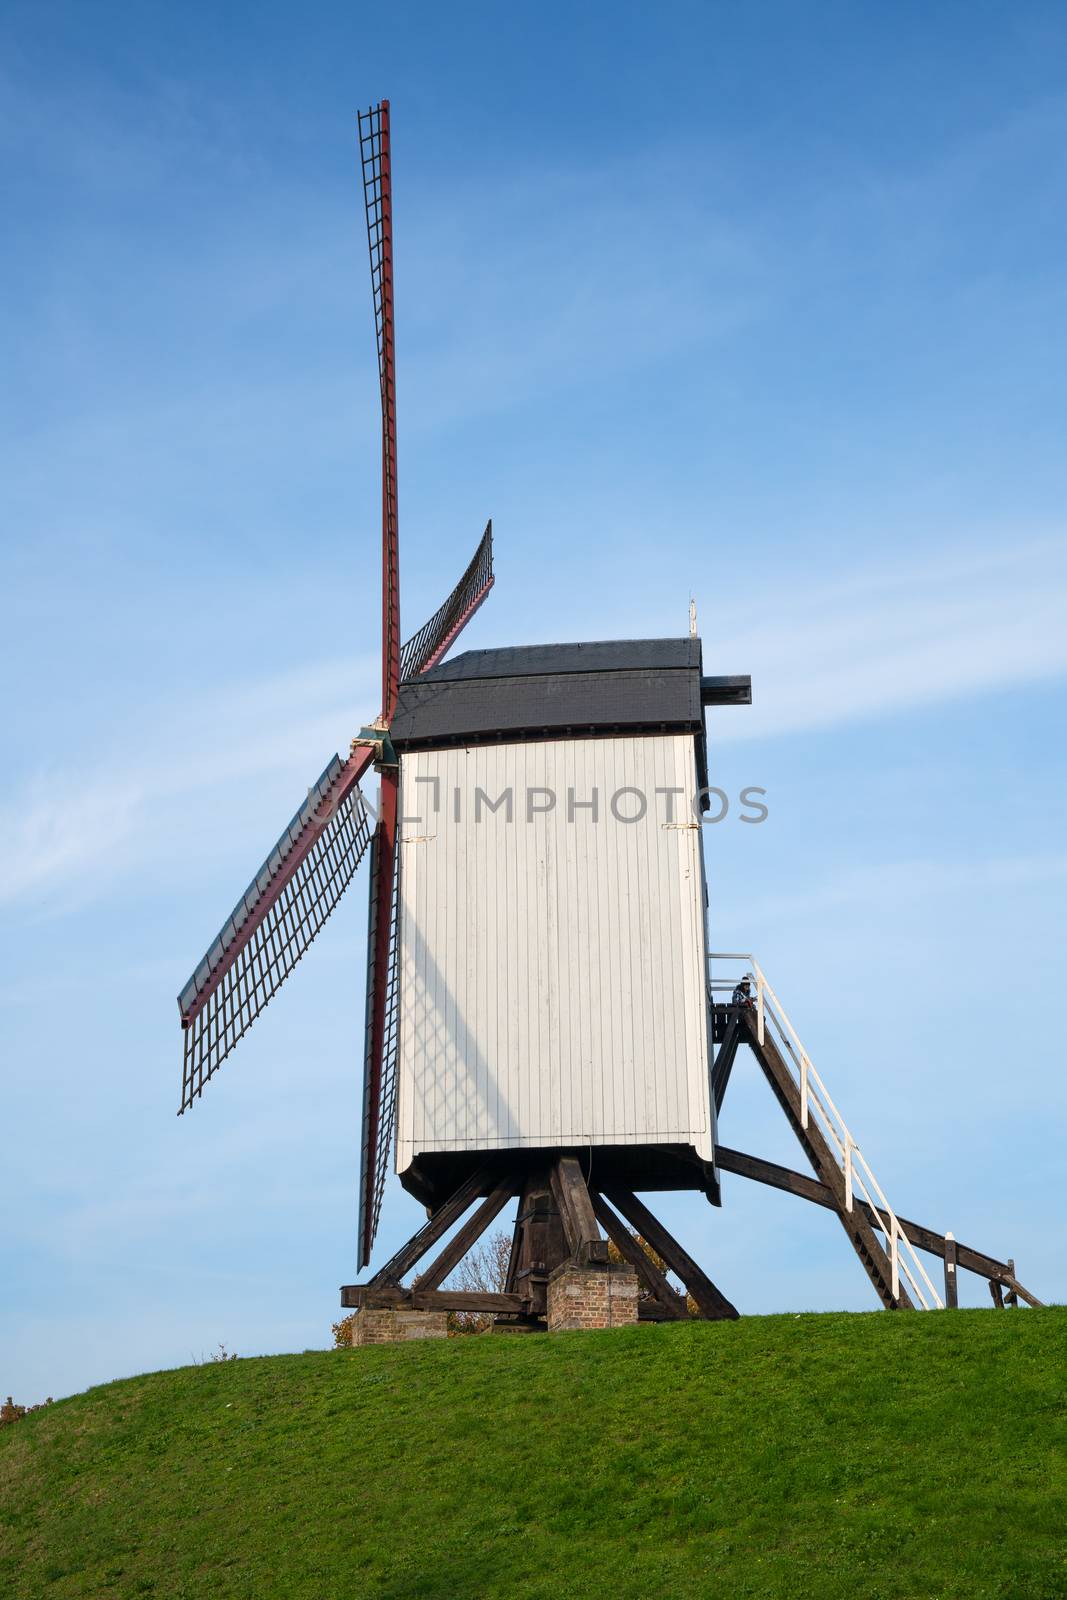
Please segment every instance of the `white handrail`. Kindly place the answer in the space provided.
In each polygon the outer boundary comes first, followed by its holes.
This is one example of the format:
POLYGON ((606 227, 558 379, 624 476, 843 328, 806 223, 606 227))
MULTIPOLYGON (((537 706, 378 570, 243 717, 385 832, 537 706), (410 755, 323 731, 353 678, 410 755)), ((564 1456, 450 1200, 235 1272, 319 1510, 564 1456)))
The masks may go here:
POLYGON ((752 970, 742 978, 755 981, 758 1042, 764 1044, 768 1018, 785 1047, 785 1057, 796 1071, 800 1097, 801 1128, 807 1128, 812 1113, 828 1141, 844 1177, 846 1209, 852 1212, 856 1193, 873 1212, 873 1221, 884 1237, 891 1268, 893 1298, 898 1298, 901 1271, 921 1309, 943 1308, 943 1303, 912 1244, 812 1062, 781 1003, 752 953, 710 953, 709 958, 709 987, 713 990, 724 986, 711 980, 710 965, 711 961, 748 962, 752 970))

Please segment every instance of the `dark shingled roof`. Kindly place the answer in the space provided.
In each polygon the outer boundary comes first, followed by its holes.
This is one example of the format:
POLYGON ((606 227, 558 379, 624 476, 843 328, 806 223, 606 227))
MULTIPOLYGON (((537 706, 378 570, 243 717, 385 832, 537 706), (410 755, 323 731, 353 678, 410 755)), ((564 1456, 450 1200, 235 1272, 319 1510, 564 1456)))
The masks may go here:
POLYGON ((702 733, 700 640, 688 638, 609 641, 469 651, 450 659, 420 677, 402 684, 391 732, 397 749, 508 739, 513 740, 666 730, 702 733))
POLYGON ((686 637, 648 640, 601 641, 514 647, 468 651, 443 662, 423 675, 419 682, 433 681, 614 671, 700 669, 701 647, 699 638, 686 637))

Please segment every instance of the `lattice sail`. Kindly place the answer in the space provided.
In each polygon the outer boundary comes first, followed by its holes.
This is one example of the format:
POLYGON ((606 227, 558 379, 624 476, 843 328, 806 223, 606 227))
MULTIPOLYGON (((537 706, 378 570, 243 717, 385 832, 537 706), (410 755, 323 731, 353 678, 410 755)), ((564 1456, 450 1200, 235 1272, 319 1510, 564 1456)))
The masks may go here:
POLYGON ((394 714, 400 674, 398 515, 396 452, 396 404, 391 171, 389 102, 384 101, 358 116, 363 188, 367 223, 381 393, 382 430, 383 651, 383 718, 388 725, 394 714))
POLYGON ((380 875, 383 864, 382 830, 377 831, 372 844, 368 952, 366 1031, 358 1227, 358 1271, 368 1264, 379 1222, 383 1197, 394 1141, 396 1106, 399 1006, 399 939, 398 934, 400 859, 395 847, 388 945, 379 945, 377 923, 380 875), (375 1050, 374 1004, 380 981, 384 986, 384 1015, 380 1069, 376 1071, 375 1050), (377 962, 381 961, 384 969, 380 974, 377 962))
POLYGON ((488 594, 494 583, 492 525, 490 520, 468 567, 459 583, 437 611, 404 646, 401 657, 401 680, 409 680, 430 669, 441 659, 488 594))
POLYGON ((328 918, 352 878, 371 840, 366 807, 357 782, 374 758, 373 748, 360 749, 345 762, 335 755, 276 844, 178 997, 184 1036, 184 1061, 181 1112, 187 1109, 294 968, 328 918))

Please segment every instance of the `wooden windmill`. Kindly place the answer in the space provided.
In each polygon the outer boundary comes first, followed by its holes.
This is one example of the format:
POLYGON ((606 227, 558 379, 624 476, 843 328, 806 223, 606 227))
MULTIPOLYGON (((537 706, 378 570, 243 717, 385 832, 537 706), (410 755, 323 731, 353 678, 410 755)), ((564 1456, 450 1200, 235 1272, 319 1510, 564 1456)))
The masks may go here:
POLYGON ((365 1339, 441 1332, 447 1310, 492 1312, 500 1328, 588 1326, 629 1320, 736 1317, 737 1310, 636 1194, 689 1188, 719 1207, 722 1170, 779 1187, 836 1212, 885 1307, 942 1304, 916 1251, 943 1258, 947 1303, 953 1304, 958 1266, 983 1273, 1000 1299, 1036 1301, 1017 1283, 1013 1267, 895 1215, 758 964, 750 957, 714 957, 708 945, 701 819, 707 803, 706 707, 750 702, 748 677, 706 677, 696 636, 509 648, 445 656, 493 584, 491 523, 453 594, 405 645, 400 634, 389 102, 359 117, 379 365, 382 424, 382 714, 329 763, 178 997, 185 1042, 181 1111, 186 1111, 301 958, 369 852, 370 892, 358 1269, 370 1263, 389 1166, 428 1211, 425 1226, 366 1283, 341 1290, 365 1339), (749 1046, 814 1169, 813 1178, 719 1145, 716 1122, 740 1045, 749 1046), (479 1236, 518 1197, 508 1281, 499 1293, 460 1293, 443 1285, 479 1236), (381 782, 374 822, 358 785, 373 766, 381 782), (438 1254, 410 1286, 403 1281, 436 1246, 438 1254), (680 1295, 659 1263, 685 1285, 680 1295))

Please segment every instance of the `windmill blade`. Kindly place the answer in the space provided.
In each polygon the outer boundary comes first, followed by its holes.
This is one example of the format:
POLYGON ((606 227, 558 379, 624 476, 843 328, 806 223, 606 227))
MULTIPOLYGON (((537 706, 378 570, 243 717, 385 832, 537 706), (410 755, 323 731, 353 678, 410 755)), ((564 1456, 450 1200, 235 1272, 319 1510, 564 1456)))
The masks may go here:
POLYGON ((429 670, 439 662, 487 596, 494 583, 493 564, 492 522, 491 518, 469 565, 459 583, 438 610, 402 648, 400 674, 403 682, 429 670))
POLYGON ((359 1271, 369 1262, 378 1225, 391 1152, 395 1119, 398 1040, 398 971, 399 863, 397 846, 398 782, 396 771, 385 768, 382 773, 380 817, 372 845, 368 948, 365 1057, 358 1234, 359 1271))
POLYGON ((178 997, 184 1036, 183 1089, 179 1115, 191 1106, 207 1082, 289 975, 330 915, 353 876, 371 840, 365 805, 357 783, 377 755, 376 745, 356 746, 346 763, 335 755, 274 847, 178 997))
POLYGON ((389 101, 385 100, 358 117, 362 175, 369 247, 381 393, 382 433, 383 669, 382 676, 382 717, 387 725, 393 720, 400 678, 399 574, 396 450, 396 410, 391 163, 389 101))

